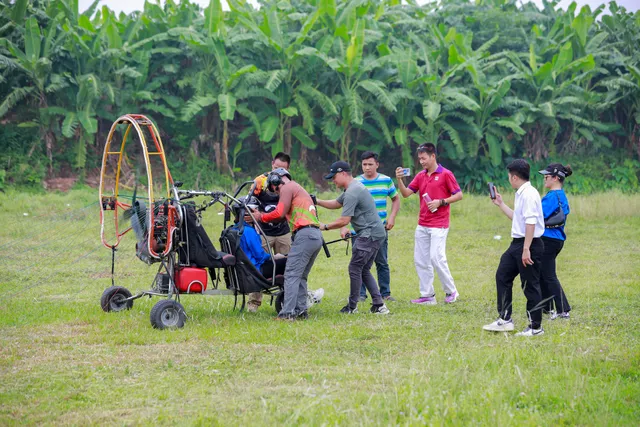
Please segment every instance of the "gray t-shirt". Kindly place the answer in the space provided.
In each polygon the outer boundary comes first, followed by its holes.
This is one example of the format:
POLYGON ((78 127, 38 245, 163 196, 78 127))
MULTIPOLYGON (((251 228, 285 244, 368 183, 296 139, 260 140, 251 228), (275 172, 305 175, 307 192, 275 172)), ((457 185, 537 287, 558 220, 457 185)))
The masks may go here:
POLYGON ((337 202, 343 206, 342 215, 351 217, 351 223, 358 236, 366 238, 370 237, 374 240, 383 240, 386 236, 384 226, 378 214, 374 199, 364 185, 355 178, 343 193, 337 198, 337 202))

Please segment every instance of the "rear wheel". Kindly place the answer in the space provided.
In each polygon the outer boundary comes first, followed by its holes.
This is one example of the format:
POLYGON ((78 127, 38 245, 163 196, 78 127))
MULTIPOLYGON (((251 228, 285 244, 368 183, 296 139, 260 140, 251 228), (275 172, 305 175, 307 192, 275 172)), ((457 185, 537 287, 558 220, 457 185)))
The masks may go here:
POLYGON ((157 329, 173 329, 182 328, 186 320, 186 314, 181 304, 174 300, 170 299, 164 299, 155 304, 150 313, 150 318, 152 326, 157 329))
POLYGON ((282 310, 283 305, 284 301, 284 290, 282 290, 276 295, 275 304, 275 308, 277 313, 280 313, 282 310))
POLYGON ((133 300, 128 300, 132 295, 128 289, 120 286, 111 286, 104 291, 101 298, 101 307, 106 312, 116 312, 131 309, 133 305, 133 300))

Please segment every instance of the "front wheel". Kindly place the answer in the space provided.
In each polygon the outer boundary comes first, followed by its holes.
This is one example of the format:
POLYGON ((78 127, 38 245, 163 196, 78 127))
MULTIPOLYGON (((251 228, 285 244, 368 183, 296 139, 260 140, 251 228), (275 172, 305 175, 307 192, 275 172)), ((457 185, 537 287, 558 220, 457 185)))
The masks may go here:
POLYGON ((157 329, 173 329, 182 328, 186 320, 186 314, 181 304, 174 300, 170 299, 164 299, 155 304, 150 313, 150 320, 153 327, 157 329))
POLYGON ((131 309, 133 305, 133 300, 129 299, 132 295, 128 289, 120 286, 111 286, 104 291, 101 298, 101 307, 106 312, 116 312, 131 309))

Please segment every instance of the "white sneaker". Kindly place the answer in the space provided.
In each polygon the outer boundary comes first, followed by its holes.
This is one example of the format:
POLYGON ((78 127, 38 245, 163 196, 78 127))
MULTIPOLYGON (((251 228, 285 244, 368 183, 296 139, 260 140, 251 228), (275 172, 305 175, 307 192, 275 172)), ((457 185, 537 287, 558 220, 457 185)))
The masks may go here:
POLYGON ((516 333, 515 336, 524 336, 528 337, 542 335, 544 334, 544 331, 542 327, 538 329, 534 329, 529 326, 526 329, 521 332, 516 333))
POLYGON ((490 324, 484 325, 483 328, 484 330, 498 332, 506 332, 514 330, 514 324, 512 319, 508 320, 504 320, 500 318, 490 324))
POLYGON ((570 313, 568 312, 564 312, 558 313, 554 311, 553 310, 550 314, 549 320, 554 320, 559 318, 562 319, 570 319, 570 313))
POLYGON ((315 304, 319 304, 321 301, 324 295, 324 288, 320 288, 314 291, 308 291, 307 296, 307 306, 310 307, 315 304))

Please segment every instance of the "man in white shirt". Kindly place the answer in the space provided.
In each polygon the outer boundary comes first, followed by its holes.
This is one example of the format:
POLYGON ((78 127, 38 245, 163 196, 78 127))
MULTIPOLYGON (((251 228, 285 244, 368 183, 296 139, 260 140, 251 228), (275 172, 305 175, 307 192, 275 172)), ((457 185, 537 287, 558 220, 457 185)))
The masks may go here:
POLYGON ((524 330, 515 335, 524 336, 531 336, 542 335, 544 331, 541 326, 542 316, 542 311, 540 281, 540 270, 544 248, 541 237, 545 229, 540 193, 529 183, 530 165, 524 159, 518 159, 511 162, 507 167, 510 185, 516 190, 514 209, 509 208, 503 201, 501 196, 496 190, 496 197, 492 200, 512 222, 511 235, 513 239, 509 247, 502 256, 496 274, 498 320, 483 327, 484 330, 500 332, 514 330, 514 324, 511 318, 512 306, 512 292, 513 282, 516 276, 520 275, 523 291, 527 300, 527 313, 530 325, 524 330))

